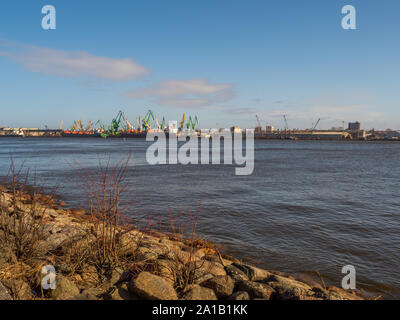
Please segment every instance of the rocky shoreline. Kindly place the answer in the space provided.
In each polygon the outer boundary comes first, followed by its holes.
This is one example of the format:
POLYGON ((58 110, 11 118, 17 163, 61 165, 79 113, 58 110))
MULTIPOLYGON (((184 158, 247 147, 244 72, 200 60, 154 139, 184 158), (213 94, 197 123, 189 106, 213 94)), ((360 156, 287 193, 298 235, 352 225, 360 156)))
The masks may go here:
POLYGON ((363 300, 356 293, 333 287, 326 288, 325 284, 307 283, 296 280, 281 273, 268 271, 222 254, 211 244, 203 240, 195 239, 184 239, 172 234, 163 234, 149 231, 145 232, 120 226, 114 232, 117 245, 113 244, 112 250, 118 250, 118 254, 100 264, 99 260, 91 259, 90 250, 96 250, 100 238, 96 232, 98 226, 95 218, 83 210, 73 210, 65 208, 63 204, 51 197, 41 194, 39 198, 20 191, 16 199, 16 191, 0 185, 0 206, 1 210, 0 237, 0 300, 140 300, 144 299, 161 300, 246 300, 254 299, 273 300, 363 300), (56 272, 55 289, 43 290, 43 280, 47 276, 43 271, 43 266, 54 266, 56 272), (39 232, 27 256, 17 250, 22 246, 19 239, 33 241, 29 232, 39 232), (18 237, 9 230, 19 231, 24 225, 28 225, 25 237, 18 237), (13 222, 13 228, 8 227, 13 222))

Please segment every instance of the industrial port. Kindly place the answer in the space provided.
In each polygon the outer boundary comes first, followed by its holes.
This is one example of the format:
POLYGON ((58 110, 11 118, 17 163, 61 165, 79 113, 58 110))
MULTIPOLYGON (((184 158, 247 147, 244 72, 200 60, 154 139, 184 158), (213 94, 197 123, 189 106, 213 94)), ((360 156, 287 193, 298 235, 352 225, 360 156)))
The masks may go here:
MULTIPOLYGON (((24 128, 0 127, 0 137, 88 137, 111 138, 145 138, 147 133, 152 132, 163 132, 167 134, 172 133, 179 135, 193 135, 210 137, 214 134, 228 130, 224 128, 216 129, 201 129, 199 126, 199 121, 197 116, 188 116, 184 113, 180 122, 176 121, 166 121, 164 116, 160 122, 151 110, 148 110, 144 117, 137 117, 135 122, 131 122, 124 112, 119 111, 116 117, 111 120, 109 124, 105 124, 101 120, 94 122, 90 120, 85 125, 81 119, 74 121, 70 127, 63 129, 63 121, 61 121, 58 129, 40 128, 24 128)), ((286 115, 282 116, 284 127, 276 130, 273 125, 266 125, 264 129, 257 114, 256 116, 256 128, 249 128, 254 130, 254 135, 255 139, 309 140, 364 140, 400 141, 400 130, 394 130, 388 129, 383 131, 371 130, 363 130, 359 122, 349 122, 346 129, 345 126, 333 128, 329 130, 317 129, 321 119, 319 119, 308 129, 293 129, 289 127, 286 115)), ((237 126, 233 126, 229 129, 232 134, 245 134, 246 130, 237 126)))

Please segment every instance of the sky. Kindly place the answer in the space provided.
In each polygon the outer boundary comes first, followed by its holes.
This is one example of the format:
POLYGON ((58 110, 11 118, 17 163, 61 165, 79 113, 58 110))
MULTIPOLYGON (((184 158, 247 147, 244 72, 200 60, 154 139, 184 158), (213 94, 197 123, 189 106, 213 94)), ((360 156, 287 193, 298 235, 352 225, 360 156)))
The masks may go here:
POLYGON ((396 0, 290 0, 134 0, 82 0, 3 0, 0 5, 0 126, 58 128, 61 119, 65 128, 77 119, 109 122, 122 109, 133 123, 138 116, 143 117, 150 108, 158 119, 181 120, 182 114, 198 116, 200 127, 207 128, 238 126, 249 128, 257 126, 256 113, 263 127, 268 124, 283 128, 283 115, 287 116, 289 128, 310 128, 320 118, 318 129, 341 127, 343 122, 359 121, 364 129, 400 129, 400 58, 400 1, 396 0), (343 5, 353 5, 356 10, 356 30, 343 30, 342 25, 342 9, 343 5), (53 5, 56 10, 56 30, 42 29, 43 5, 53 5))

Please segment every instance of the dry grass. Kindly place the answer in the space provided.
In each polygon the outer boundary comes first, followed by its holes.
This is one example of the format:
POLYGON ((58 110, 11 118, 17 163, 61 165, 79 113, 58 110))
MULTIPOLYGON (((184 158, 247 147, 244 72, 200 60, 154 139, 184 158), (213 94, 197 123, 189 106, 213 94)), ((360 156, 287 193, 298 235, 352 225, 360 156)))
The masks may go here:
POLYGON ((9 173, 7 180, 8 194, 7 198, 5 191, 1 192, 1 201, 3 205, 0 206, 0 233, 2 245, 12 251, 18 261, 25 261, 37 257, 41 254, 40 249, 39 242, 44 240, 44 226, 43 219, 49 204, 43 203, 42 188, 36 184, 36 174, 33 178, 33 183, 28 188, 28 182, 30 174, 29 169, 25 170, 23 164, 17 169, 16 169, 12 158, 9 173))
POLYGON ((104 276, 108 274, 118 266, 122 264, 121 257, 126 250, 123 245, 122 240, 122 236, 129 231, 129 228, 122 228, 123 216, 120 199, 122 193, 127 191, 127 186, 125 182, 125 175, 130 160, 130 156, 127 157, 118 162, 114 167, 110 167, 110 160, 104 165, 99 159, 99 169, 96 174, 90 173, 76 162, 73 166, 80 177, 82 182, 79 186, 85 191, 88 202, 90 221, 90 226, 85 237, 78 243, 72 243, 69 252, 70 261, 74 269, 83 269, 85 265, 91 265, 95 266, 99 273, 104 276))

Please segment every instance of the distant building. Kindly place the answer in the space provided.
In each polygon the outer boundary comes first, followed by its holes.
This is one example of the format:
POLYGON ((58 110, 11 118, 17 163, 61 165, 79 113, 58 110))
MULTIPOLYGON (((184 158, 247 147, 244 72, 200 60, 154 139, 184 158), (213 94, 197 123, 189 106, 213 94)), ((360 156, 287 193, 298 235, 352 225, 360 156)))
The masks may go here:
POLYGON ((168 132, 171 133, 176 133, 178 132, 177 121, 169 121, 168 126, 168 132))
POLYGON ((242 129, 241 128, 237 126, 234 126, 230 128, 232 133, 242 133, 242 129))
POLYGON ((396 140, 400 139, 400 131, 390 131, 386 133, 386 139, 395 140, 396 140))
POLYGON ((352 122, 348 123, 348 130, 353 131, 357 131, 361 130, 360 123, 361 122, 355 121, 357 122, 352 122))
POLYGON ((267 126, 266 127, 266 133, 273 133, 275 130, 274 126, 270 125, 269 125, 267 126))

